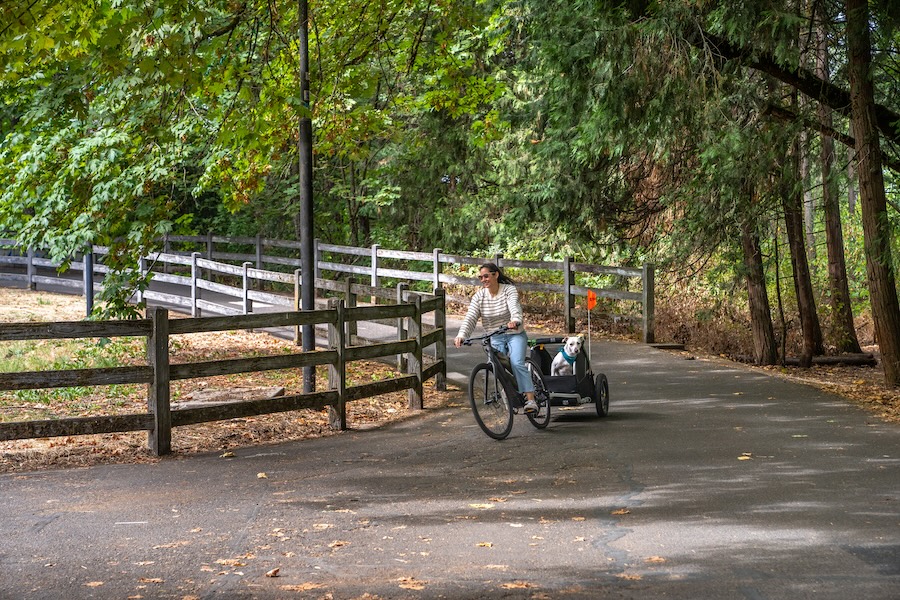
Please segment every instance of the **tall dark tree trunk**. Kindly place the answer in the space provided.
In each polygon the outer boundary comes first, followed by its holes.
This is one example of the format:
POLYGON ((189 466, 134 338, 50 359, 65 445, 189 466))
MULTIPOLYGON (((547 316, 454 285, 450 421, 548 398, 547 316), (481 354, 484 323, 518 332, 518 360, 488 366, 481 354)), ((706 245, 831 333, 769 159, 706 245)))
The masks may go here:
POLYGON ((749 306, 751 318, 751 330, 754 347, 754 360, 757 365, 772 365, 776 364, 778 357, 764 270, 761 247, 759 236, 750 222, 745 222, 742 227, 741 237, 746 274, 749 306))
MULTIPOLYGON (((830 293, 831 317, 831 339, 840 353, 857 353, 861 351, 855 328, 847 276, 838 190, 832 171, 834 160, 834 140, 824 134, 821 138, 820 162, 823 187, 823 204, 828 262, 828 277, 830 293)), ((818 76, 824 80, 830 80, 827 39, 821 24, 818 33, 816 59, 816 71, 818 76)), ((831 108, 820 102, 817 110, 819 120, 826 130, 831 129, 833 121, 831 108)))
POLYGON ((847 32, 852 118, 856 150, 860 205, 861 205, 868 282, 876 336, 881 353, 886 385, 900 388, 900 305, 898 301, 890 242, 892 238, 887 209, 879 135, 876 125, 874 89, 870 74, 871 66, 871 53, 868 5, 867 0, 846 0, 847 32))
POLYGON ((798 172, 799 148, 796 139, 791 145, 788 155, 787 166, 790 170, 782 175, 781 192, 788 241, 789 245, 795 290, 803 335, 803 344, 800 362, 801 367, 811 367, 813 355, 823 354, 822 334, 816 308, 808 261, 806 252, 802 212, 802 189, 794 183, 798 172))

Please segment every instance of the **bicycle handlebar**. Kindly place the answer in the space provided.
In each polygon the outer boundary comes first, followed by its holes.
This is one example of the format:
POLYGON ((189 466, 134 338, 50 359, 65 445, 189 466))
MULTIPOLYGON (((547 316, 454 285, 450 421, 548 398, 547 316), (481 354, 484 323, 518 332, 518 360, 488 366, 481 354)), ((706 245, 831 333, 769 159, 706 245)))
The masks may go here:
POLYGON ((468 346, 477 341, 485 340, 495 335, 499 334, 504 333, 510 329, 505 325, 503 325, 495 330, 482 336, 475 337, 471 337, 463 340, 462 344, 468 346))

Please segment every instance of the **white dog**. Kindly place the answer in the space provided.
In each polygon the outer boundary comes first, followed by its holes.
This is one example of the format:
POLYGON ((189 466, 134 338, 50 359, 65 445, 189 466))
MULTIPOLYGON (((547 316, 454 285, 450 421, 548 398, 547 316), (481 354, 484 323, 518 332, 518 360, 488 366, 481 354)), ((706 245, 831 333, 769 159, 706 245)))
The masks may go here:
POLYGON ((583 336, 579 335, 566 338, 563 346, 552 362, 551 367, 551 376, 574 375, 574 370, 573 366, 577 356, 581 351, 583 346, 584 340, 583 336))

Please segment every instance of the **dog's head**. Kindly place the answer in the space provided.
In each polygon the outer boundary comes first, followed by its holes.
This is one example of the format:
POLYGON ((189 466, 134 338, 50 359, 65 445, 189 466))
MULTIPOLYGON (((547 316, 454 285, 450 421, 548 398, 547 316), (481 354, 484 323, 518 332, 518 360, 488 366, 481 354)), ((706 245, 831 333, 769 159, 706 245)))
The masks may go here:
POLYGON ((579 335, 577 336, 571 336, 566 339, 564 345, 565 353, 571 357, 573 357, 580 353, 584 342, 584 337, 579 335))

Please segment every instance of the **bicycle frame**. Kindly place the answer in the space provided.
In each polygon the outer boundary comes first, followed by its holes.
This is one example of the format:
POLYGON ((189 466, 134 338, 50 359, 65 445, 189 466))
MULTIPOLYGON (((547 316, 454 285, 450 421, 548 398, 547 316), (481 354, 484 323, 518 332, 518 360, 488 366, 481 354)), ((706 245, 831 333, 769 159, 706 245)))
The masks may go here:
MULTIPOLYGON (((490 342, 492 336, 507 332, 507 327, 501 327, 496 330, 483 336, 465 339, 462 343, 467 346, 480 339, 484 351, 487 357, 487 361, 476 366, 472 371, 468 393, 471 406, 478 425, 490 437, 500 440, 508 436, 513 426, 513 415, 517 414, 525 405, 525 395, 519 391, 517 381, 507 356, 499 352, 490 342)), ((544 395, 536 399, 537 410, 525 413, 532 425, 539 429, 545 429, 550 421, 550 410, 549 397, 544 395)), ((531 380, 539 379, 539 375, 533 364, 528 362, 531 380)))
POLYGON ((509 365, 508 357, 496 350, 490 342, 490 339, 494 334, 503 332, 499 330, 490 334, 482 340, 482 345, 496 376, 496 380, 500 382, 513 408, 518 409, 524 407, 524 396, 519 392, 517 383, 509 365))

